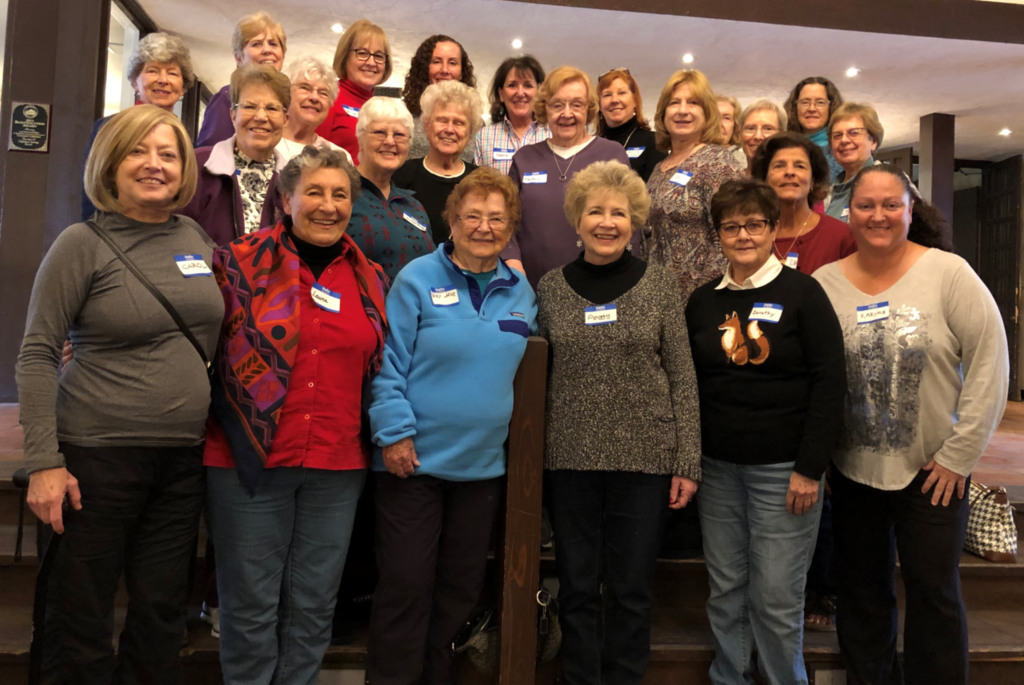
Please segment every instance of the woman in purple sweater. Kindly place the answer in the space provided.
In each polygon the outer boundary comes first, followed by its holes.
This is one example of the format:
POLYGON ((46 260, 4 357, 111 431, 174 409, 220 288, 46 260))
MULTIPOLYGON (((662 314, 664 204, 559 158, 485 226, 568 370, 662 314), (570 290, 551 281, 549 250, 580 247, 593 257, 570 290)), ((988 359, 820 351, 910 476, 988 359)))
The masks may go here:
POLYGON ((629 166, 629 159, 621 144, 590 135, 588 128, 599 112, 596 92, 587 74, 573 67, 564 66, 552 71, 542 85, 533 106, 537 125, 550 127, 551 136, 548 140, 523 147, 514 155, 509 175, 519 188, 522 205, 522 216, 519 229, 512 237, 502 255, 511 267, 523 271, 534 290, 544 274, 576 259, 580 250, 575 229, 564 216, 563 208, 567 184, 578 172, 595 162, 615 160, 629 166))

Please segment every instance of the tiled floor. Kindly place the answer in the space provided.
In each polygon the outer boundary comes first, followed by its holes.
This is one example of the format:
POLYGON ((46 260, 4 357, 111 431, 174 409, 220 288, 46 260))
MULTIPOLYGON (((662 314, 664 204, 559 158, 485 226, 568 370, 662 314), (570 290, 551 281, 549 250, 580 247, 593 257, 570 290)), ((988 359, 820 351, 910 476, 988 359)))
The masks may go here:
MULTIPOLYGON (((1010 402, 997 432, 990 442, 973 474, 975 480, 986 485, 1024 486, 1024 403, 1010 402)), ((18 404, 0 404, 0 480, 9 478, 14 471, 21 466, 23 435, 18 419, 18 404)))

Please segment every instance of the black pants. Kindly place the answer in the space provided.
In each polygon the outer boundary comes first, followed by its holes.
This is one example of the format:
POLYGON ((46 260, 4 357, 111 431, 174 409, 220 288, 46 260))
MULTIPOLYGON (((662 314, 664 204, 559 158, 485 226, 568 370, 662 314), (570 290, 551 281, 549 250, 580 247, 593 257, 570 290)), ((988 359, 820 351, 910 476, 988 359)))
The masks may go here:
POLYGON ((559 587, 558 596, 563 641, 561 651, 563 683, 571 685, 642 683, 650 658, 650 631, 654 578, 661 525, 668 505, 671 476, 623 472, 551 470, 546 472, 551 494, 549 504, 555 535, 559 587), (606 599, 602 607, 602 583, 606 599))
POLYGON ((413 685, 417 683, 444 684, 454 682, 452 641, 476 606, 482 590, 493 523, 502 498, 504 478, 463 482, 448 481, 428 476, 415 476, 403 479, 388 473, 376 473, 377 555, 380 578, 375 592, 370 624, 366 680, 373 685, 413 685))
POLYGON ((82 500, 82 510, 64 509, 65 533, 52 536, 43 558, 37 581, 30 677, 32 683, 102 684, 111 683, 179 683, 182 677, 179 656, 186 618, 189 566, 197 544, 199 520, 205 493, 201 447, 140 447, 90 448, 60 444, 69 473, 78 479, 82 500), (123 572, 130 601, 116 657, 112 645, 115 594, 123 572))
POLYGON ((954 494, 948 506, 931 505, 932 491, 925 495, 920 490, 928 474, 922 470, 906 488, 896 491, 884 491, 854 482, 834 468, 830 481, 833 493, 833 521, 839 585, 837 623, 839 643, 847 661, 850 684, 891 685, 905 682, 926 685, 965 685, 968 681, 968 637, 965 608, 961 594, 959 562, 964 542, 968 512, 968 494, 961 500, 954 494), (902 668, 897 655, 898 616, 894 572, 897 550, 905 591, 904 662, 902 668))
POLYGON ((821 597, 837 594, 833 558, 833 551, 834 547, 831 498, 827 493, 823 493, 822 502, 822 510, 814 553, 807 577, 806 594, 821 597))

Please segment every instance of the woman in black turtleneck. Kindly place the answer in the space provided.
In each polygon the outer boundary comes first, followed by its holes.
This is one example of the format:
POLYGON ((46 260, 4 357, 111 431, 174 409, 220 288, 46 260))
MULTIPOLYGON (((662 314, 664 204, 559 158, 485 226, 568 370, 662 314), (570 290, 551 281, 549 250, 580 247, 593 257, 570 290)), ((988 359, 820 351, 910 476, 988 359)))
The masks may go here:
POLYGON ((697 392, 679 287, 674 276, 664 268, 641 261, 626 250, 633 232, 645 224, 651 202, 640 176, 619 161, 592 163, 568 182, 564 213, 579 235, 583 251, 576 261, 546 274, 538 283, 538 333, 549 341, 552 353, 547 405, 545 469, 550 498, 548 505, 557 542, 563 676, 566 683, 589 682, 641 683, 649 661, 652 584, 659 539, 659 524, 667 506, 677 510, 689 504, 700 479, 700 439, 697 392), (608 598, 602 607, 601 584, 608 598))
POLYGON ((597 123, 597 135, 619 143, 626 149, 632 167, 646 184, 656 165, 666 158, 666 153, 656 150, 655 135, 642 113, 642 99, 636 82, 627 69, 615 69, 600 75, 598 86, 600 112, 597 123))

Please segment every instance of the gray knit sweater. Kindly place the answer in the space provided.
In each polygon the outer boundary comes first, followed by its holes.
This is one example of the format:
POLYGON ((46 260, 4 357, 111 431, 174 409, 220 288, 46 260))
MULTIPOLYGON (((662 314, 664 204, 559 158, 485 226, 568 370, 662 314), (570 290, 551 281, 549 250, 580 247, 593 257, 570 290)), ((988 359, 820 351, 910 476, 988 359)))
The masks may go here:
POLYGON ((678 475, 700 481, 700 429, 698 396, 679 287, 674 276, 663 268, 650 263, 641 281, 615 301, 617 322, 586 326, 584 308, 595 305, 581 297, 568 285, 561 269, 550 271, 538 282, 538 333, 547 339, 551 347, 551 366, 548 385, 545 467, 549 469, 623 471, 678 475))

